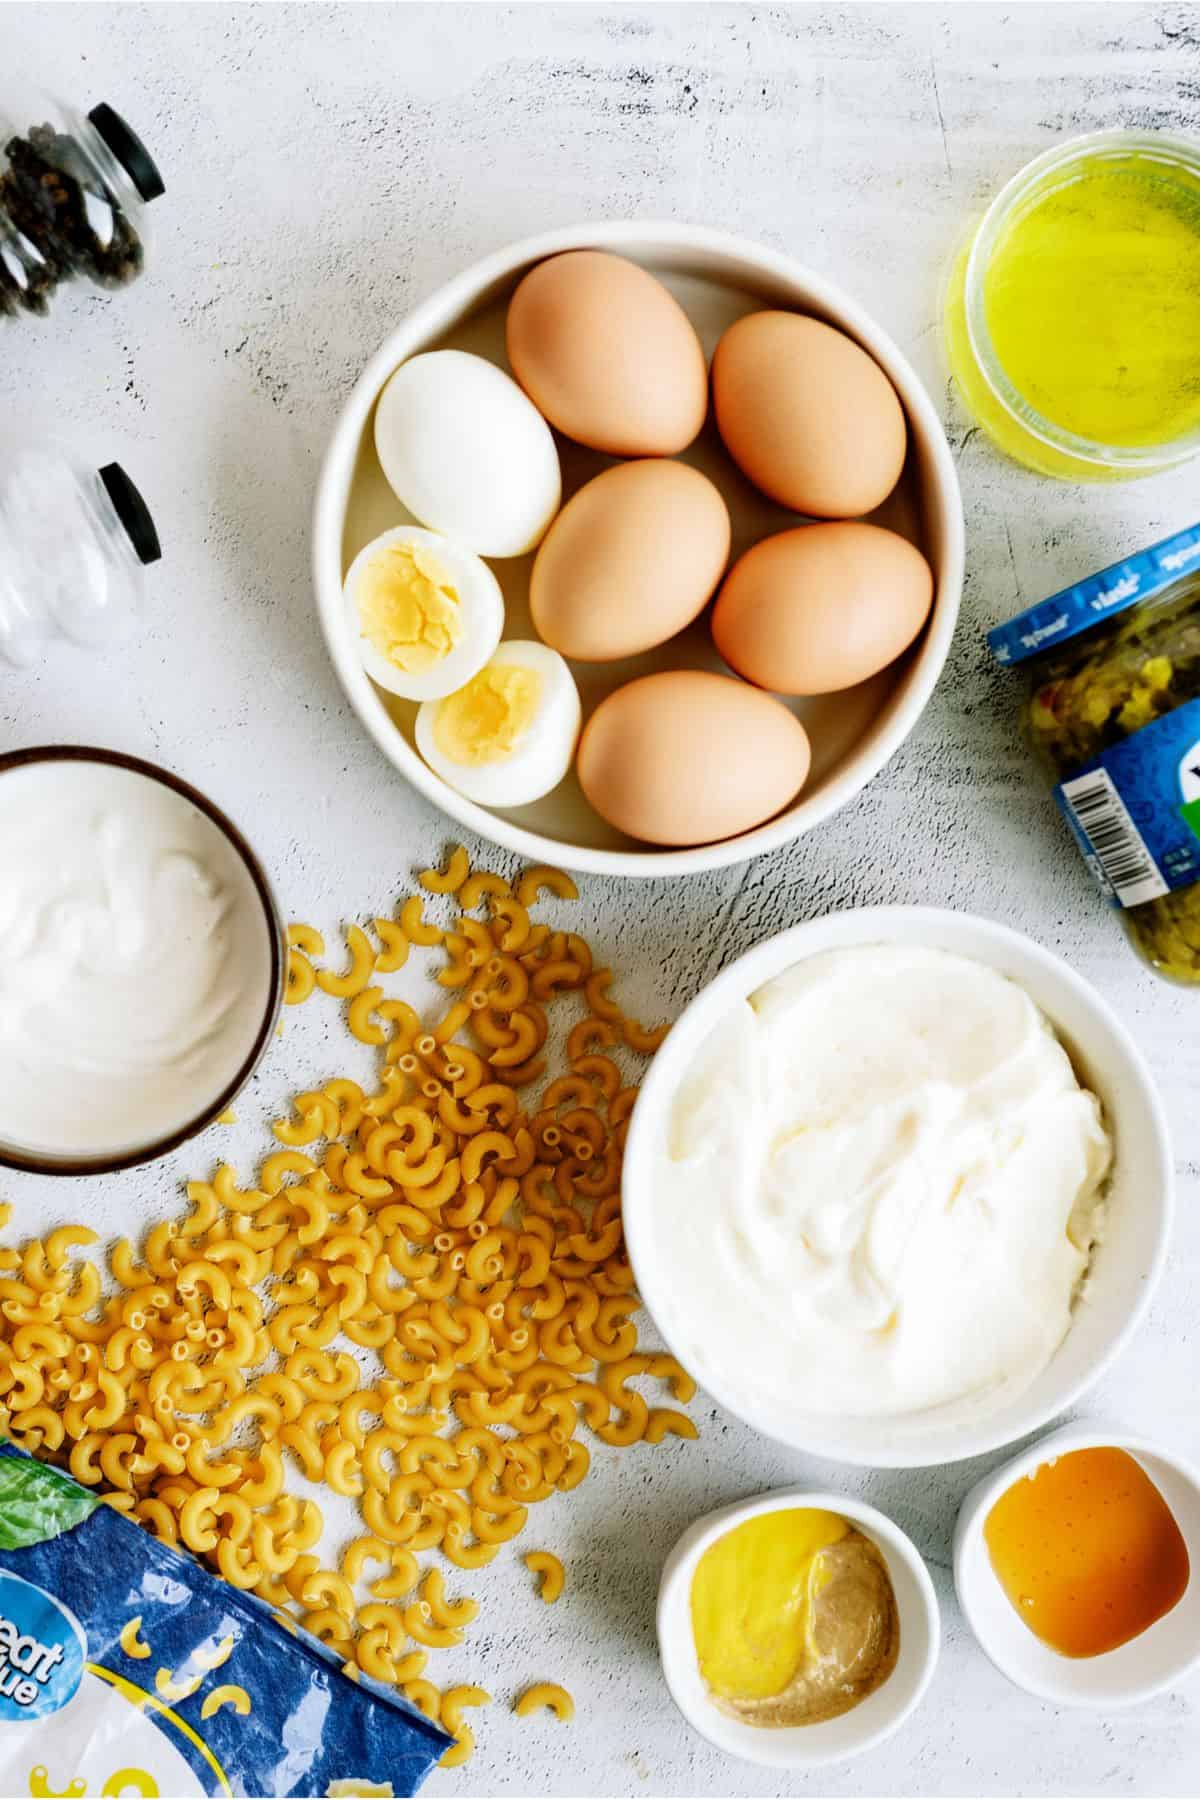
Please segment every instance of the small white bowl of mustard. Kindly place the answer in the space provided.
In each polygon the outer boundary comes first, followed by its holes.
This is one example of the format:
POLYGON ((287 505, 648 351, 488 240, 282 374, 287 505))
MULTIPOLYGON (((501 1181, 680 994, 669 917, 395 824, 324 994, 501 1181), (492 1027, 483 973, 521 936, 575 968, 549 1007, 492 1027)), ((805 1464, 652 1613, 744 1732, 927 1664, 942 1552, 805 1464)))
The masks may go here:
POLYGON ((658 1596, 657 1629, 664 1679, 681 1713, 702 1736, 731 1755, 774 1768, 809 1769, 858 1755, 892 1735, 918 1706, 932 1677, 940 1645, 940 1615, 930 1575, 913 1542, 884 1514, 860 1501, 830 1493, 783 1490, 725 1507, 698 1520, 680 1538, 665 1562, 658 1596))
POLYGON ((993 1664, 1017 1686, 1051 1703, 1104 1710, 1139 1703, 1174 1685, 1200 1662, 1200 1472, 1172 1452, 1126 1432, 1088 1422, 1057 1430, 986 1477, 969 1492, 959 1513, 954 1540, 954 1579, 960 1606, 978 1642, 993 1664))

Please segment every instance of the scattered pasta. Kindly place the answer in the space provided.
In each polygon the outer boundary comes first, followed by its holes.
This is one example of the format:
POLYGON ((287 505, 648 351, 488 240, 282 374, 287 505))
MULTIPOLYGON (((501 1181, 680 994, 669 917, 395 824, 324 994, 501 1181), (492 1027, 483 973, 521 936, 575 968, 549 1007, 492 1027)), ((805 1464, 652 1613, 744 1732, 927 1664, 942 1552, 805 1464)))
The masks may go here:
POLYGON ((461 1723, 454 1734, 455 1742, 442 1756, 439 1761, 439 1766, 447 1768, 460 1766, 468 1760, 473 1753, 475 1746, 474 1732, 465 1723, 461 1723))
POLYGON ((420 884, 428 891, 439 894, 453 894, 462 888, 470 872, 469 858, 465 847, 460 844, 454 847, 448 860, 446 869, 440 872, 434 869, 426 869, 418 877, 420 884))
POLYGON ((541 1576, 540 1597, 545 1603, 552 1603, 559 1598, 563 1590, 565 1576, 562 1563, 558 1557, 549 1552, 535 1551, 526 1554, 523 1560, 531 1572, 541 1576))
POLYGON ((454 1745, 444 1753, 440 1761, 441 1767, 456 1767, 468 1760, 474 1749, 474 1734, 462 1719, 462 1711, 468 1707, 480 1707, 490 1702, 492 1696, 480 1686, 465 1685, 446 1689, 442 1695, 439 1722, 455 1739, 454 1745))
POLYGON ((518 1716, 527 1717, 537 1711, 545 1709, 551 1711, 558 1720, 566 1722, 574 1719, 574 1700, 567 1690, 557 1683, 542 1682, 535 1684, 523 1692, 514 1703, 512 1711, 518 1716))
MULTIPOLYGON (((459 845, 389 917, 345 928, 345 964, 325 967, 325 938, 309 925, 289 927, 288 1003, 307 1003, 318 989, 342 1003, 349 1034, 378 1053, 375 1085, 340 1077, 297 1095, 256 1172, 243 1178, 227 1163, 187 1187, 184 1214, 109 1250, 110 1285, 84 1253, 95 1234, 69 1226, 0 1254, 0 1401, 14 1439, 61 1466, 163 1541, 192 1551, 233 1585, 263 1598, 292 1630, 300 1623, 334 1650, 349 1672, 392 1683, 456 1737, 444 1764, 465 1762, 475 1740, 461 1713, 489 1699, 480 1687, 441 1687, 425 1673, 429 1657, 460 1643, 478 1611, 473 1598, 447 1595, 442 1566, 468 1571, 490 1562, 526 1527, 531 1507, 580 1484, 592 1459, 581 1430, 612 1446, 696 1435, 686 1412, 654 1404, 656 1383, 685 1405, 695 1385, 671 1356, 638 1350, 634 1285, 620 1221, 620 1179, 625 1130, 637 1090, 620 1066, 661 1039, 624 1015, 584 939, 530 918, 543 896, 576 898, 570 876, 531 868, 513 881, 471 867, 459 845), (417 946, 440 957, 449 1006, 429 1024, 380 984, 417 946), (322 1510, 288 1489, 290 1469, 352 1501, 364 1524, 338 1561, 321 1558, 322 1510), (538 1085, 555 1052, 549 1010, 575 1005, 555 1078, 538 1085)), ((229 1638, 199 1648, 180 1672, 159 1668, 153 1687, 168 1703, 188 1699, 233 1650, 229 1638)), ((547 1603, 563 1592, 563 1565, 547 1551, 524 1557, 547 1603)), ((574 1712, 566 1690, 543 1682, 520 1696, 515 1711, 574 1712)), ((204 1694, 202 1714, 250 1708, 243 1690, 227 1684, 204 1694)), ((127 1656, 149 1658, 134 1618, 120 1635, 127 1656)))

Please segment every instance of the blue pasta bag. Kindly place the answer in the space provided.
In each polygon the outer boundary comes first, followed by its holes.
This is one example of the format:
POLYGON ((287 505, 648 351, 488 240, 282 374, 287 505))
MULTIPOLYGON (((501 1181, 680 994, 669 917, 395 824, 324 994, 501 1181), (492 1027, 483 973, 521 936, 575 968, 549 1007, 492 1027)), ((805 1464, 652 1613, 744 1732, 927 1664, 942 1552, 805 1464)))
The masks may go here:
POLYGON ((293 1635, 258 1598, 243 1593, 157 1540, 65 1475, 0 1443, 0 1795, 37 1797, 130 1796, 385 1796, 413 1794, 452 1739, 375 1682, 343 1676, 340 1659, 307 1634, 293 1635))

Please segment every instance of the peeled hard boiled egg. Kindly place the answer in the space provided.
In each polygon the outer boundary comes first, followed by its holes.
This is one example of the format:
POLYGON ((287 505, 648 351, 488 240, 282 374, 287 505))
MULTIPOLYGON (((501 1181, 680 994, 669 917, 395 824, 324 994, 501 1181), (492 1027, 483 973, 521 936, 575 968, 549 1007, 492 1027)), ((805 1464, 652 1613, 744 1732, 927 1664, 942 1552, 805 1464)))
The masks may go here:
POLYGON ((458 691, 423 705, 418 711, 415 730, 417 746, 428 765, 454 789, 483 806, 517 807, 542 796, 562 781, 571 764, 581 723, 580 697, 567 664, 557 652, 535 641, 509 641, 500 645, 487 663, 458 691))
POLYGON ((690 320, 666 287, 638 264, 605 252, 582 250, 563 253, 533 267, 514 291, 507 315, 507 351, 516 378, 548 421, 568 437, 597 450, 623 457, 670 456, 685 448, 699 434, 707 408, 707 375, 704 353, 690 320))
POLYGON ((537 553, 530 582, 530 607, 535 627, 547 642, 566 655, 584 662, 604 662, 639 653, 671 638, 699 614, 713 592, 727 564, 731 529, 728 511, 718 490, 701 472, 664 458, 623 463, 596 476, 577 492, 558 515, 537 553))
POLYGON ((905 461, 907 434, 905 414, 892 383, 872 357, 846 334, 816 319, 795 313, 768 310, 749 314, 728 327, 718 343, 712 366, 713 401, 718 427, 726 448, 748 479, 778 504, 820 518, 851 518, 873 511, 896 486, 905 461))
POLYGON ((810 767, 810 746, 803 726, 780 701, 742 682, 704 671, 669 671, 638 678, 607 696, 589 719, 580 742, 576 768, 587 799, 601 817, 630 836, 661 845, 686 846, 714 842, 750 830, 783 809, 801 789, 810 767))
POLYGON ((432 700, 460 688, 486 663, 499 642, 504 620, 503 596, 494 574, 479 558, 431 530, 403 525, 376 538, 355 557, 345 578, 343 593, 348 623, 367 675, 390 692, 412 700, 432 700))
POLYGON ((883 669, 913 642, 929 615, 933 594, 933 573, 921 552, 898 534, 864 522, 832 522, 799 527, 764 539, 744 553, 727 575, 714 607, 711 632, 720 655, 739 675, 763 688, 793 695, 815 695, 849 688, 883 669))
POLYGON ((537 545, 561 502, 561 478, 557 450, 548 425, 511 377, 482 357, 453 349, 415 355, 392 374, 377 403, 374 428, 376 451, 388 483, 414 517, 480 555, 507 557, 521 555, 537 545))

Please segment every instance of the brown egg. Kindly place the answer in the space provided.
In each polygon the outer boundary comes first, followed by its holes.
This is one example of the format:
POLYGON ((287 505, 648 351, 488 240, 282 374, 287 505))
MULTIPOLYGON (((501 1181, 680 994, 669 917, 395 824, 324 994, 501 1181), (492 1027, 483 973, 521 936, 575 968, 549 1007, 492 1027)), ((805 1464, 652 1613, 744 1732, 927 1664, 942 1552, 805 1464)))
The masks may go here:
POLYGON ((530 579, 530 605, 534 626, 545 642, 567 657, 586 662, 606 662, 644 651, 672 637, 699 614, 716 588, 728 560, 731 530, 727 508, 715 485, 697 470, 676 461, 655 459, 624 463, 605 471, 583 486, 559 513, 539 549, 530 579))
POLYGON ((887 666, 913 642, 931 612, 933 573, 921 552, 898 534, 864 522, 835 522, 800 527, 766 538, 747 551, 728 573, 713 610, 712 633, 718 652, 738 674, 764 688, 791 695, 816 695, 853 686, 887 666))
POLYGON ((507 352, 514 376, 551 425, 578 442, 615 456, 672 456, 692 442, 702 426, 707 408, 707 375, 703 351, 691 322, 665 286, 637 264, 604 252, 574 250, 535 265, 515 289, 507 315, 507 352))
POLYGON ((714 842, 752 829, 785 808, 800 790, 809 771, 810 747, 803 726, 781 702, 729 677, 701 671, 668 671, 636 679, 606 697, 585 726, 578 751, 577 772, 587 800, 607 822, 633 837, 661 845, 687 846, 714 842))
POLYGON ((903 408, 892 384, 874 359, 847 335, 812 317, 781 311, 763 311, 745 316, 727 329, 717 345, 712 367, 714 409, 721 436, 731 456, 751 482, 782 506, 821 518, 851 518, 873 511, 895 487, 906 457, 907 429, 903 408))

